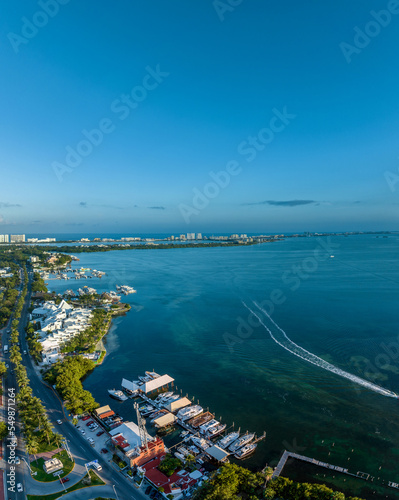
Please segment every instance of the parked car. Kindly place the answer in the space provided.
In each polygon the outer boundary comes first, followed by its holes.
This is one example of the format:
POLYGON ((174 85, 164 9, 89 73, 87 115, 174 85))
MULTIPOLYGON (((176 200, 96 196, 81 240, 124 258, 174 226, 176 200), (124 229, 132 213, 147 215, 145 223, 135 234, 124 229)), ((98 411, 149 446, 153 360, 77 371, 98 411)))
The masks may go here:
POLYGON ((104 448, 103 449, 102 447, 101 452, 105 454, 106 453, 108 453, 108 450, 104 448))
POLYGON ((93 424, 94 423, 92 420, 88 422, 85 424, 88 426, 93 424))
POLYGON ((84 429, 80 429, 81 434, 84 435, 85 435, 85 433, 84 429))
POLYGON ((145 491, 145 495, 148 495, 149 494, 151 490, 151 486, 148 486, 145 491))
POLYGON ((82 420, 85 421, 91 418, 90 416, 86 416, 82 417, 82 420))
POLYGON ((65 478, 61 478, 60 481, 61 483, 65 483, 69 481, 69 478, 67 477, 63 477, 65 478))
POLYGON ((19 492, 23 492, 23 487, 21 483, 17 483, 17 491, 19 492))
POLYGON ((104 434, 105 431, 102 430, 100 431, 95 435, 100 436, 103 434, 104 434))

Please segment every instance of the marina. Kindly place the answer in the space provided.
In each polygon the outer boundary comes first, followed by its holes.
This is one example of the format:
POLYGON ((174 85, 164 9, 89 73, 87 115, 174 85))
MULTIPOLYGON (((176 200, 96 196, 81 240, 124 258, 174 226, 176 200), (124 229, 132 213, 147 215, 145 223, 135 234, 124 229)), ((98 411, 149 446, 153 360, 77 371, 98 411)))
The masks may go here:
POLYGON ((130 382, 126 379, 122 379, 122 388, 129 398, 141 398, 144 402, 137 407, 142 417, 148 417, 150 421, 163 435, 177 424, 183 429, 179 436, 183 439, 170 448, 175 448, 174 455, 184 462, 190 454, 200 463, 206 460, 216 461, 220 463, 227 462, 230 455, 239 460, 244 459, 255 452, 258 442, 266 438, 266 433, 259 437, 253 433, 247 432, 240 436, 240 430, 230 432, 215 444, 212 440, 226 431, 227 425, 214 418, 214 414, 203 409, 199 404, 195 405, 186 397, 181 396, 167 389, 174 385, 174 379, 168 375, 160 375, 154 372, 145 372, 145 376, 139 376, 137 381, 130 382))
MULTIPOLYGON (((236 313, 247 323, 247 311, 228 289, 232 282, 226 269, 216 290, 208 285, 206 272, 214 273, 218 270, 198 249, 194 257, 199 267, 189 276, 174 267, 171 254, 158 253, 155 260, 149 255, 142 265, 142 278, 137 276, 137 253, 79 254, 83 266, 107 271, 105 286, 115 290, 115 283, 133 285, 139 292, 130 296, 145 308, 116 321, 115 332, 108 337, 110 349, 117 349, 83 383, 99 401, 105 396, 101 383, 105 376, 109 381, 106 389, 119 388, 122 377, 131 379, 153 367, 175 376, 177 387, 197 403, 198 398, 205 412, 208 406, 217 419, 223 415, 222 423, 227 423, 226 434, 234 430, 229 428, 234 421, 236 431, 240 426, 242 435, 247 429, 261 435, 264 429, 268 430, 267 444, 259 443, 255 453, 240 462, 254 469, 279 458, 276 454, 284 441, 306 448, 306 454, 293 447, 288 449, 326 462, 346 466, 346 449, 339 447, 334 449, 334 459, 328 456, 329 449, 322 442, 328 425, 330 441, 350 432, 358 455, 357 467, 361 470, 374 471, 381 465, 377 457, 386 452, 391 458, 387 465, 386 478, 395 481, 395 475, 392 471, 394 456, 389 454, 397 435, 396 424, 388 434, 387 418, 396 408, 395 398, 386 398, 308 363, 284 350, 259 326, 250 338, 229 348, 217 331, 236 333, 236 313), (178 304, 188 293, 197 278, 201 295, 189 302, 190 315, 174 320, 175 310, 185 312, 186 303, 178 304), (165 278, 154 293, 139 293, 157 279, 156 261, 165 272, 165 278), (208 374, 188 376, 199 357, 211 367, 208 374), (210 303, 217 302, 223 295, 228 312, 221 316, 219 308, 210 307, 210 303), (142 346, 149 337, 160 345, 158 350, 143 351, 142 346), (359 431, 358 424, 366 408, 373 408, 363 430, 359 431), (311 391, 302 379, 294 377, 301 370, 312 379, 311 391), (112 283, 112 273, 115 268, 120 276, 123 268, 130 269, 125 276, 112 283), (232 395, 239 393, 245 396, 245 402, 238 404, 232 395), (342 405, 342 415, 334 412, 333 400, 342 405), (168 286, 176 280, 182 287, 176 291, 168 286), (310 439, 315 432, 319 439, 310 439), (323 401, 322 409, 316 405, 323 401), (331 413, 336 416, 331 422, 331 413)), ((356 325, 344 305, 353 295, 355 311, 372 310, 372 300, 359 297, 356 283, 351 281, 348 294, 341 298, 335 294, 340 281, 326 268, 327 284, 315 278, 318 289, 337 302, 337 310, 353 333, 350 341, 344 336, 319 294, 312 295, 312 307, 304 301, 299 308, 287 300, 272 317, 288 336, 313 352, 326 357, 330 362, 339 359, 338 345, 348 346, 341 367, 356 374, 364 373, 363 365, 350 365, 350 356, 358 351, 372 360, 378 346, 377 340, 369 345, 361 338, 366 325, 356 325), (303 312, 302 325, 307 317, 306 332, 301 335, 293 318, 303 312), (321 320, 324 314, 330 329, 324 332, 321 320), (338 337, 337 344, 326 344, 323 340, 338 337), (319 311, 312 317, 313 306, 319 311)), ((237 275, 235 284, 243 289, 250 286, 258 303, 264 298, 261 282, 269 282, 271 288, 281 286, 281 274, 263 270, 260 277, 237 273, 241 266, 246 269, 246 256, 230 255, 228 269, 234 269, 237 275)), ((358 264, 366 270, 372 265, 381 270, 370 246, 392 241, 362 236, 352 238, 336 237, 335 241, 341 245, 339 261, 350 262, 354 252, 359 245, 367 247, 358 264)), ((284 251, 311 252, 316 244, 315 238, 289 239, 279 244, 284 251)), ((290 269, 291 261, 272 244, 269 250, 277 268, 290 269)), ((91 279, 89 283, 57 281, 55 290, 75 289, 84 284, 99 288, 91 279)), ((267 253, 257 252, 258 248, 252 247, 251 256, 258 267, 267 266, 267 253)), ((387 372, 388 380, 383 385, 398 393, 393 374, 387 372)), ((124 417, 129 419, 130 409, 128 401, 120 408, 124 417)), ((379 324, 371 315, 363 320, 378 330, 379 324)), ((383 322, 384 332, 391 329, 392 313, 383 322)), ((370 284, 380 291, 379 281, 376 277, 370 284)), ((389 288, 383 299, 392 298, 393 289, 389 288)), ((184 255, 184 266, 188 266, 192 260, 184 255)), ((222 250, 214 249, 215 256, 222 258, 222 250)), ((334 249, 335 258, 327 261, 337 263, 338 251, 334 249)), ((359 271, 355 273, 360 278, 367 275, 359 271)), ((211 440, 217 443, 225 434, 211 440)), ((376 296, 370 288, 371 297, 376 301, 376 296)), ((306 281, 303 289, 309 292, 306 281)), ((173 431, 168 439, 175 439, 173 431)))

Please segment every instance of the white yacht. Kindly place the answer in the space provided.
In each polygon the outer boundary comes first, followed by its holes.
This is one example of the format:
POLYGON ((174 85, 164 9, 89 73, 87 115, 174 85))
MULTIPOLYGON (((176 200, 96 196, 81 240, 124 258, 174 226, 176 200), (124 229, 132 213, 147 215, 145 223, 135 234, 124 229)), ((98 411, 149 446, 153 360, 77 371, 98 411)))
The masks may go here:
POLYGON ((199 431, 203 434, 205 434, 213 427, 217 426, 220 422, 214 419, 211 420, 204 424, 199 427, 199 431))
POLYGON ((232 444, 232 445, 229 446, 229 450, 233 453, 234 453, 238 450, 245 445, 249 443, 254 439, 255 435, 254 433, 246 433, 232 444))
POLYGON ((196 447, 201 449, 206 450, 210 446, 207 441, 203 438, 193 436, 192 435, 191 440, 196 447))
POLYGON ((201 406, 197 405, 192 405, 194 406, 185 407, 178 411, 177 416, 179 418, 184 421, 194 417, 202 413, 203 412, 203 408, 201 406))
POLYGON ((228 434, 221 439, 217 444, 220 447, 224 449, 228 448, 231 445, 240 437, 240 433, 237 431, 228 434))
POLYGON ((251 443, 249 444, 248 444, 239 449, 234 455, 234 457, 238 459, 242 459, 246 457, 255 451, 257 444, 255 443, 251 443))
POLYGON ((119 400, 120 401, 124 401, 128 399, 128 398, 121 390, 111 389, 113 390, 108 390, 109 395, 115 399, 119 400))
POLYGON ((225 430, 227 425, 225 424, 220 424, 216 426, 214 426, 208 430, 207 435, 208 438, 211 439, 221 434, 225 430))

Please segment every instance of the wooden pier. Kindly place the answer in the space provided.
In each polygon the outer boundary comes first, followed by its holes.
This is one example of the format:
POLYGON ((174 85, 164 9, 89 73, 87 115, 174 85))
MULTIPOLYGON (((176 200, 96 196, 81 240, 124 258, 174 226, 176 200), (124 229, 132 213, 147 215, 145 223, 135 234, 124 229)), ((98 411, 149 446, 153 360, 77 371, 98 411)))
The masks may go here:
POLYGON ((310 463, 314 465, 329 469, 330 470, 334 470, 338 472, 361 478, 361 476, 354 474, 348 472, 348 469, 323 462, 316 459, 297 454, 292 452, 284 451, 284 452, 278 464, 273 473, 273 478, 278 477, 282 471, 286 463, 289 458, 293 458, 299 460, 310 463))

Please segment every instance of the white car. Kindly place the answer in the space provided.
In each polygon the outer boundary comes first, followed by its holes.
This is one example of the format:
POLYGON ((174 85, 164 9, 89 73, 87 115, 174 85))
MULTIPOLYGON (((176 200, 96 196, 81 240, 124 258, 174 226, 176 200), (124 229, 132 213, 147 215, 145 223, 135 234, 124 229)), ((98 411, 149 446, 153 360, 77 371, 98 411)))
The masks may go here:
POLYGON ((15 464, 18 465, 20 464, 20 459, 17 455, 15 458, 15 464))
POLYGON ((61 425, 62 424, 62 420, 57 420, 57 424, 61 425))
POLYGON ((17 491, 19 492, 23 492, 23 487, 21 483, 17 483, 17 491))
POLYGON ((85 435, 85 433, 84 429, 80 429, 81 434, 84 435, 85 435))

